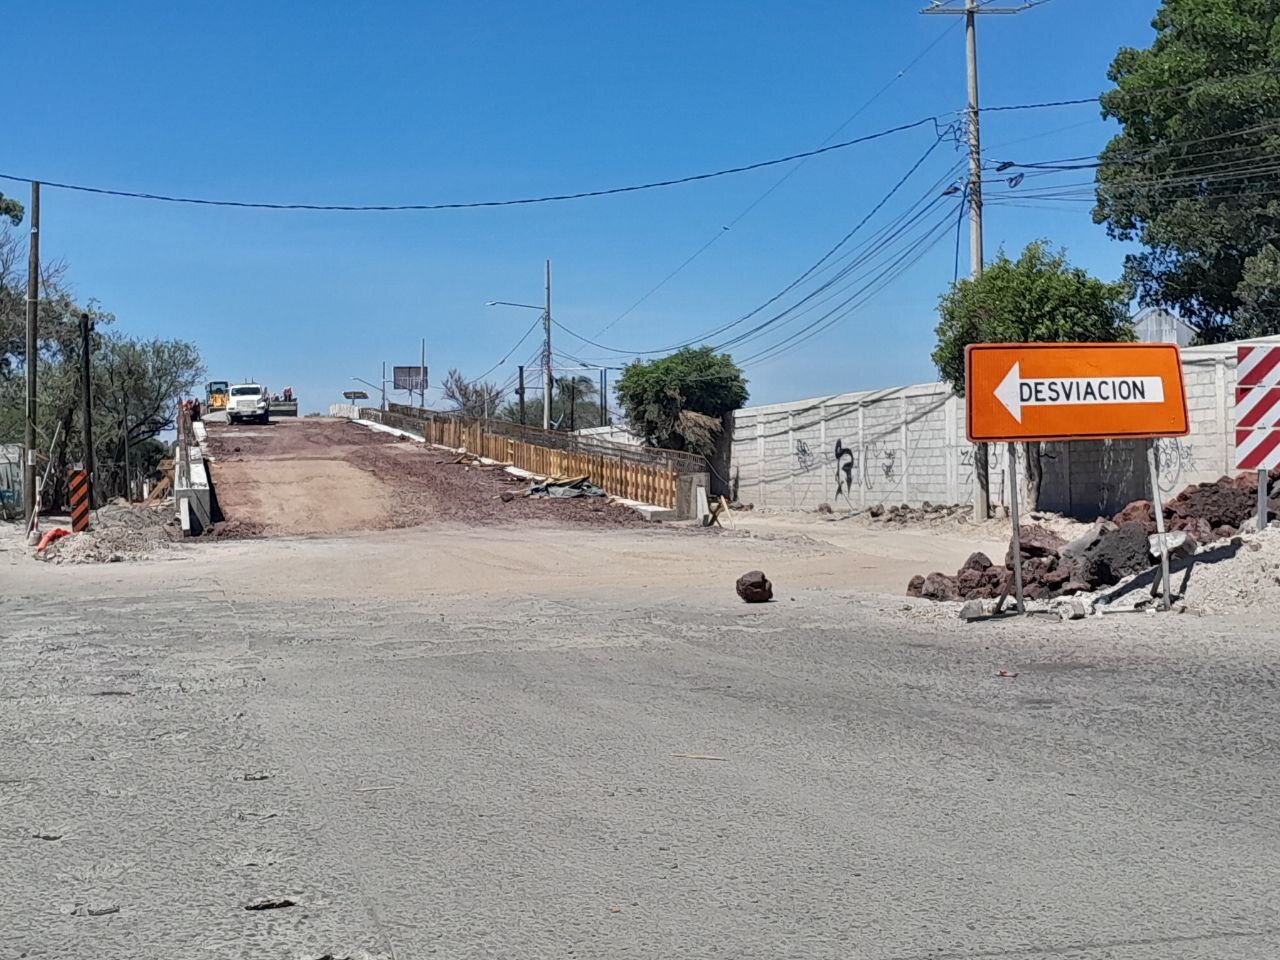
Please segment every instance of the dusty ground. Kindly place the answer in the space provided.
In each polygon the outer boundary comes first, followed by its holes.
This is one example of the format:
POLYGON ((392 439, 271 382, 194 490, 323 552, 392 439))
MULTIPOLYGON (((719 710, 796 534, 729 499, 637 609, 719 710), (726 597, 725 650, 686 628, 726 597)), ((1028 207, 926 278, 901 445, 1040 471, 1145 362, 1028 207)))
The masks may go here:
POLYGON ((626 525, 643 522, 633 513, 596 498, 556 501, 519 498, 507 504, 498 499, 502 491, 522 491, 527 485, 491 467, 452 464, 455 455, 346 421, 326 418, 281 419, 266 425, 209 424, 215 490, 230 530, 270 536, 297 535, 397 528, 442 521, 476 524, 551 523, 626 525))
MULTIPOLYGON (((1274 731, 1280 673, 1280 630, 1215 617, 1118 615, 1071 623, 1024 620, 963 625, 899 594, 913 571, 956 568, 970 550, 1003 551, 1003 541, 971 541, 965 531, 881 529, 843 521, 736 514, 726 532, 546 520, 480 524, 437 515, 414 528, 181 544, 156 561, 90 566, 35 564, 0 524, 0 957, 329 958, 491 957, 870 958, 876 960, 1078 957, 1135 960, 1266 958, 1280 953, 1280 889, 1275 882, 1280 751, 1274 731), (732 593, 735 576, 754 566, 774 578, 777 602, 748 607, 732 593)), ((434 465, 419 494, 425 507, 461 469, 434 465)), ((365 454, 314 449, 314 462, 353 463, 365 454)), ((351 445, 394 458, 394 441, 351 445)))
POLYGON ((652 530, 436 526, 358 536, 225 542, 176 550, 177 560, 74 568, 3 559, 0 658, 0 957, 620 957, 1117 958, 1262 958, 1280 951, 1274 809, 1280 766, 1274 728, 1280 649, 1277 631, 1194 617, 1111 617, 1075 624, 1032 621, 971 625, 916 619, 921 603, 867 593, 888 545, 781 534, 697 538, 652 530), (734 575, 758 564, 778 582, 778 603, 747 607, 730 590, 734 575), (247 911, 264 898, 296 906, 247 911))

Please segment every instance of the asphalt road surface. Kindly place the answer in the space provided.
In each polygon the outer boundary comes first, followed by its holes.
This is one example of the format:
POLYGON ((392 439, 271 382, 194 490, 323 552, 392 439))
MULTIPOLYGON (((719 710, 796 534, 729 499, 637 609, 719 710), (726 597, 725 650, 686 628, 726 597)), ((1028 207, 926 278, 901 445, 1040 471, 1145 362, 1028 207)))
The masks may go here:
MULTIPOLYGON (((443 530, 373 546, 338 540, 213 544, 178 561, 91 568, 9 564, 0 615, 0 957, 81 958, 521 957, 736 958, 1261 958, 1280 954, 1276 630, 1188 616, 1116 616, 1075 623, 1022 622, 965 626, 930 618, 926 605, 799 583, 780 586, 777 603, 748 607, 734 598, 726 572, 749 557, 749 543, 723 542, 724 563, 688 571, 682 588, 672 567, 683 539, 637 540, 630 579, 594 584, 588 568, 548 586, 510 574, 492 593, 434 590, 429 564, 492 562, 486 538, 443 530), (360 588, 307 559, 348 549, 360 588), (272 557, 276 587, 263 584, 252 553, 272 557), (369 571, 376 553, 391 589, 369 571)), ((532 569, 573 568, 573 545, 537 528, 517 534, 532 569)), ((643 536, 629 528, 591 533, 595 538, 643 536)), ((804 544, 762 543, 778 558, 804 544)))

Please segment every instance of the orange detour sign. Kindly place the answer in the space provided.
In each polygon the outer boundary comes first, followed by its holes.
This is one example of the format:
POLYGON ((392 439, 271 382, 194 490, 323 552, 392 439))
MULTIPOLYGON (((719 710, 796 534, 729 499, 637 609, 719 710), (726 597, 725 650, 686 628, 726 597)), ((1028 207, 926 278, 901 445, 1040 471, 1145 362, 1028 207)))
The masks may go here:
POLYGON ((966 414, 968 439, 973 442, 1074 440, 1182 436, 1189 430, 1179 351, 1175 344, 1104 344, 1036 343, 1028 344, 970 344, 966 349, 966 414))

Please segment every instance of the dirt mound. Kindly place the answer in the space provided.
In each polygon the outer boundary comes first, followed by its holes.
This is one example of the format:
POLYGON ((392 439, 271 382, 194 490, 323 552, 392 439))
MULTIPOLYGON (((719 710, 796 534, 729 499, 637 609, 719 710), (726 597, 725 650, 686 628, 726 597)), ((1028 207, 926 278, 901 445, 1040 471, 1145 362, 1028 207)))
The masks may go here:
POLYGON ((91 520, 89 530, 64 537, 35 555, 36 559, 54 563, 102 563, 146 559, 182 534, 169 506, 151 507, 138 504, 130 505, 120 501, 114 501, 98 510, 91 520))
POLYGON ((1273 611, 1280 608, 1280 531, 1274 524, 1260 535, 1247 535, 1234 555, 1220 562, 1196 564, 1189 579, 1185 600, 1190 609, 1207 613, 1238 613, 1244 611, 1273 611))

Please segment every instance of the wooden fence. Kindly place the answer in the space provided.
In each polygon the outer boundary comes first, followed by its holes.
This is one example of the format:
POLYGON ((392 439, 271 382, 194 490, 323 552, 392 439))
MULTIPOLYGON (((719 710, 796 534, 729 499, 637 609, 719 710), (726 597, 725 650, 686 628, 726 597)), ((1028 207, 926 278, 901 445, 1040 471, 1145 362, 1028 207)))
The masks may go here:
POLYGON ((560 441, 569 449, 560 449, 519 437, 492 432, 485 421, 439 416, 422 417, 366 408, 361 410, 362 417, 423 436, 427 442, 457 449, 514 466, 540 476, 564 478, 585 477, 610 494, 672 509, 677 508, 679 477, 682 473, 699 472, 700 459, 674 451, 657 451, 652 454, 644 448, 608 449, 624 445, 581 444, 568 435, 560 435, 560 441))

